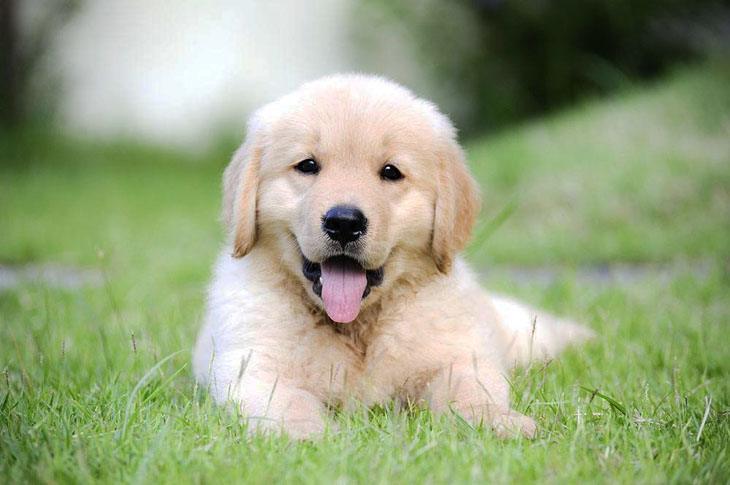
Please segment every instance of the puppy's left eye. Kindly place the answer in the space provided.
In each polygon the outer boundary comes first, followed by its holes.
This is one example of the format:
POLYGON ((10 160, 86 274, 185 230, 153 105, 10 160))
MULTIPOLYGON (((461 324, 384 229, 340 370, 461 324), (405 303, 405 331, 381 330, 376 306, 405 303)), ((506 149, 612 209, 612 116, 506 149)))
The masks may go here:
POLYGON ((402 179, 404 177, 398 168, 394 165, 390 164, 386 164, 381 170, 380 175, 382 179, 394 181, 402 179))
POLYGON ((295 167, 296 170, 302 173, 307 174, 317 174, 320 168, 318 163, 313 159, 305 159, 298 163, 295 167))

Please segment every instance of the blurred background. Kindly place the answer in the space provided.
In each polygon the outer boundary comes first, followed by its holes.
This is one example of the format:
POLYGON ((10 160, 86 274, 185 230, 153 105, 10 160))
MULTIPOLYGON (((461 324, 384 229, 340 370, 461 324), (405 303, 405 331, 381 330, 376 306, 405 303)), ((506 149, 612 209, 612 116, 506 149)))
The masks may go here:
POLYGON ((627 87, 637 81, 656 78, 676 64, 711 56, 726 56, 730 27, 730 3, 713 0, 559 1, 458 0, 449 2, 434 0, 326 0, 315 2, 284 0, 271 2, 214 0, 210 1, 2 0, 2 120, 5 128, 31 122, 55 123, 68 133, 96 139, 122 137, 200 149, 228 134, 240 136, 246 115, 255 107, 297 87, 300 83, 333 72, 360 71, 385 75, 436 101, 454 120, 466 136, 479 134, 586 99, 605 95, 627 87))

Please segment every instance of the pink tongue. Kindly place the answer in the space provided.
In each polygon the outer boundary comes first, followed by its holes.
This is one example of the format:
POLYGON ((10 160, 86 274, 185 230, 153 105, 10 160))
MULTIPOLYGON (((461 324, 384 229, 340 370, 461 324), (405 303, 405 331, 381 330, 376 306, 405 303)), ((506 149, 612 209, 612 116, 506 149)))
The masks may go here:
POLYGON ((365 271, 354 263, 336 261, 334 262, 323 262, 321 266, 322 286, 322 298, 326 312, 333 321, 341 323, 348 323, 354 320, 358 315, 362 298, 367 282, 365 271))

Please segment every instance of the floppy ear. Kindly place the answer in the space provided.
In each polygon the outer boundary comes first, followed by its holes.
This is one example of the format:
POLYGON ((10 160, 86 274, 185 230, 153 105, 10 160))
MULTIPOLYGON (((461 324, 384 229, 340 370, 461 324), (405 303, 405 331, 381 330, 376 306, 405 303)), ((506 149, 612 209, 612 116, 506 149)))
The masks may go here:
POLYGON ((451 142, 443 154, 441 160, 441 168, 438 175, 432 244, 432 252, 434 260, 439 270, 443 273, 448 273, 451 268, 455 254, 464 248, 471 234, 471 231, 480 208, 480 198, 477 185, 470 174, 466 165, 464 155, 460 147, 455 142, 451 142))
POLYGON ((248 254, 255 244, 257 233, 256 226, 257 196, 262 150, 259 141, 260 135, 250 128, 254 124, 250 123, 246 142, 237 150, 223 175, 223 218, 229 231, 233 237, 233 257, 240 258, 248 254))

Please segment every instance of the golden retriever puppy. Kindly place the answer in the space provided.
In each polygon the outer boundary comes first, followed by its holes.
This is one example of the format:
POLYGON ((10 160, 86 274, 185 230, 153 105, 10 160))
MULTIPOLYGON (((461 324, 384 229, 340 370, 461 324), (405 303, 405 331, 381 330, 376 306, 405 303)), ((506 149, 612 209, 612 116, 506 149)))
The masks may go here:
POLYGON ((207 313, 194 353, 194 372, 199 382, 209 388, 216 402, 238 405, 253 430, 281 430, 296 438, 316 437, 327 428, 327 407, 359 403, 368 406, 394 399, 418 401, 438 413, 454 411, 473 423, 484 423, 501 435, 535 435, 535 421, 510 409, 507 371, 534 356, 548 359, 568 344, 590 337, 590 330, 483 291, 458 254, 467 242, 479 208, 479 196, 450 121, 430 102, 417 98, 409 90, 381 78, 357 75, 337 75, 309 83, 257 111, 250 120, 246 140, 224 173, 223 217, 231 235, 217 262, 208 298, 207 313))

